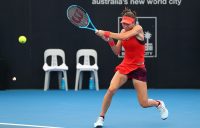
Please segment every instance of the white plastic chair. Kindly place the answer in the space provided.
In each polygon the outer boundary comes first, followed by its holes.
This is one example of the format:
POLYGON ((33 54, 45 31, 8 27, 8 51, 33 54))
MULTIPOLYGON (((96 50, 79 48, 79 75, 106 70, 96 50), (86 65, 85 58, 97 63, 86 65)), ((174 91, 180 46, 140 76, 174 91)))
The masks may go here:
POLYGON ((77 51, 76 58, 76 74, 75 87, 75 91, 79 90, 77 89, 82 89, 82 84, 83 72, 86 71, 90 71, 93 77, 94 77, 96 90, 98 91, 99 89, 98 71, 97 58, 97 52, 95 50, 91 49, 81 49, 77 51), (90 63, 90 56, 94 58, 94 63, 92 66, 90 63), (82 65, 80 62, 80 57, 84 56, 82 57, 85 57, 83 58, 84 60, 82 65))
POLYGON ((45 91, 49 89, 50 77, 50 72, 53 71, 58 71, 58 82, 60 88, 61 86, 62 74, 63 72, 63 76, 65 81, 65 87, 66 91, 68 90, 68 86, 67 73, 68 67, 65 63, 65 54, 63 50, 61 49, 47 49, 46 51, 45 49, 44 56, 44 62, 43 69, 45 72, 44 90, 45 91), (59 55, 62 59, 62 64, 60 65, 58 65, 58 57, 59 55), (47 62, 47 57, 51 56, 49 57, 51 57, 51 65, 48 65, 47 62))

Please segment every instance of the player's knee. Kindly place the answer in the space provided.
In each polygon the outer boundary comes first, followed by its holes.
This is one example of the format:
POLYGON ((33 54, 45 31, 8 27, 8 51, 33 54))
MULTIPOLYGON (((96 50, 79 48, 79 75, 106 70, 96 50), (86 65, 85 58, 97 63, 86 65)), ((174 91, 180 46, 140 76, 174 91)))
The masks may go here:
POLYGON ((109 87, 108 92, 110 95, 114 95, 117 90, 118 89, 110 88, 109 87))
POLYGON ((140 101, 140 106, 144 108, 150 107, 149 106, 148 101, 142 101, 141 103, 140 101))

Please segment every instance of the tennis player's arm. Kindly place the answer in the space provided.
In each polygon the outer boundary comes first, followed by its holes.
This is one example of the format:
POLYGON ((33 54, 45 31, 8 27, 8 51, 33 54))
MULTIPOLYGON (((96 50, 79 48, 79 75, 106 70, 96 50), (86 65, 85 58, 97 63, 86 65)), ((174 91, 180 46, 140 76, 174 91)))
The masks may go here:
POLYGON ((110 32, 110 33, 109 37, 120 40, 124 40, 129 38, 133 36, 135 36, 142 32, 142 27, 139 25, 135 26, 132 30, 122 33, 116 33, 110 32))
POLYGON ((111 48, 113 52, 115 55, 119 55, 121 50, 122 45, 121 40, 118 40, 116 44, 117 45, 112 46, 111 48))
MULTIPOLYGON (((115 55, 119 55, 121 51, 122 44, 121 40, 118 40, 116 44, 117 45, 112 46, 111 48, 115 55)), ((123 28, 120 33, 124 33, 125 31, 123 28)), ((110 41, 114 41, 112 38, 109 38, 113 40, 110 41)))

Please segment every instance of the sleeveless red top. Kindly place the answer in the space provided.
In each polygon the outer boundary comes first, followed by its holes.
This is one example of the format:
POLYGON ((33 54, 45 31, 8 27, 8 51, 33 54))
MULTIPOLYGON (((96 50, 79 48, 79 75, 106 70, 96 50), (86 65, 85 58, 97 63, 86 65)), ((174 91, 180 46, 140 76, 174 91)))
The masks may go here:
POLYGON ((145 67, 144 62, 145 46, 145 45, 140 42, 134 35, 133 37, 132 37, 127 40, 123 40, 122 43, 123 48, 124 46, 125 51, 125 55, 123 61, 117 66, 115 70, 120 72, 122 74, 126 74, 130 73, 130 72, 135 70, 140 67, 143 68, 145 67))

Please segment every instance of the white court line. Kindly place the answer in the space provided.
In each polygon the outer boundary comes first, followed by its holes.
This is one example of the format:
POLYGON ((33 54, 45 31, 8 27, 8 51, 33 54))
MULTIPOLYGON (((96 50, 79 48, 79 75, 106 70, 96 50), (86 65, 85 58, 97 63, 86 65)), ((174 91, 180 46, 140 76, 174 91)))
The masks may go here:
POLYGON ((0 125, 4 125, 15 126, 21 126, 26 127, 39 128, 62 128, 64 127, 60 127, 46 126, 32 125, 25 124, 21 124, 7 123, 0 123, 0 125))

